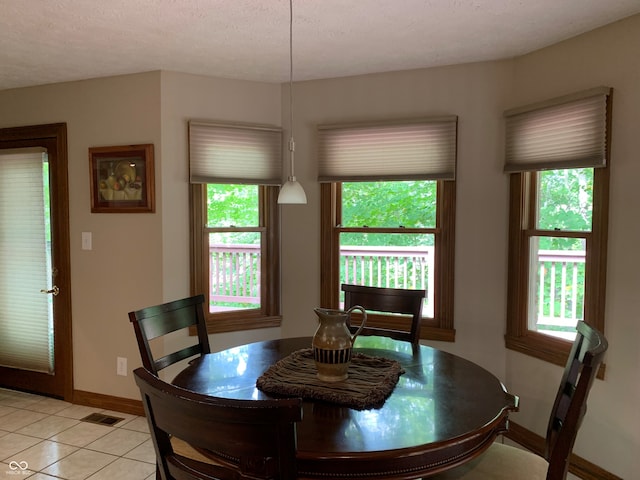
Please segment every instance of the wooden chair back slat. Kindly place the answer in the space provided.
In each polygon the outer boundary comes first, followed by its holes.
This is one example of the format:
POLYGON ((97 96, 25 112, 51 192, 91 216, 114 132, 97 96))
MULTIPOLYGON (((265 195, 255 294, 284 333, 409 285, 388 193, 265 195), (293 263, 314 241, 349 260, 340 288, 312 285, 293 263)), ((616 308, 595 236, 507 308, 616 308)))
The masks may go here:
POLYGON ((144 367, 156 375, 161 370, 174 363, 196 355, 210 353, 210 346, 206 327, 206 323, 203 306, 204 302, 204 295, 197 295, 191 297, 174 301, 160 305, 145 308, 128 314, 134 329, 141 357, 144 367), (197 331, 197 342, 176 352, 172 352, 160 358, 154 358, 150 345, 150 340, 166 335, 172 332, 194 326, 197 331))
MULTIPOLYGON (((370 312, 382 312, 409 315, 409 326, 406 330, 367 326, 362 330, 361 335, 379 335, 410 342, 414 345, 418 345, 419 341, 423 300, 426 294, 426 290, 420 290, 385 288, 346 284, 342 284, 341 288, 345 295, 344 306, 346 310, 358 304, 370 312)), ((357 326, 348 325, 352 334, 357 330, 357 326)))

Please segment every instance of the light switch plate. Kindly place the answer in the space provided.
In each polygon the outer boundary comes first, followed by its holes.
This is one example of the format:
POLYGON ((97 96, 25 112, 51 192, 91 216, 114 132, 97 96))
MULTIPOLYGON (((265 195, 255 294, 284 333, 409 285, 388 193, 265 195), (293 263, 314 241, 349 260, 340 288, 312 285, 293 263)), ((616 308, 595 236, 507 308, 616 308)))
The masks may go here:
POLYGON ((92 233, 90 232, 82 232, 82 250, 92 250, 92 233))
POLYGON ((125 357, 117 357, 117 369, 116 371, 117 375, 126 376, 127 376, 127 358, 125 357))

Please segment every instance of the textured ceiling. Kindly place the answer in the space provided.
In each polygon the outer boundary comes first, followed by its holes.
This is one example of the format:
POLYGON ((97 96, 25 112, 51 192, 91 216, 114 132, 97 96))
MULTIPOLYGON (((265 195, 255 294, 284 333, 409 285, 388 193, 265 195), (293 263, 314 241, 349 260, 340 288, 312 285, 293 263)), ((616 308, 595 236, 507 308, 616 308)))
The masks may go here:
MULTIPOLYGON (((0 0, 0 89, 4 89, 154 70, 168 70, 221 77, 272 82, 286 82, 289 74, 289 0, 0 0)), ((640 0, 294 0, 294 80, 306 80, 508 58, 535 50, 640 12, 640 0)))

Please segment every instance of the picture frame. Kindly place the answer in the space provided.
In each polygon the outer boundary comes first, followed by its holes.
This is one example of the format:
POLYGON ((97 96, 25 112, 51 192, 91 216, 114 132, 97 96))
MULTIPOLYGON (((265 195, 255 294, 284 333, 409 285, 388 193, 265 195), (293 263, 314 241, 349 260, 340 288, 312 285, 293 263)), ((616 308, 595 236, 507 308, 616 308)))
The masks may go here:
POLYGON ((153 144, 95 147, 89 148, 89 158, 91 209, 91 213, 155 213, 154 148, 153 144))

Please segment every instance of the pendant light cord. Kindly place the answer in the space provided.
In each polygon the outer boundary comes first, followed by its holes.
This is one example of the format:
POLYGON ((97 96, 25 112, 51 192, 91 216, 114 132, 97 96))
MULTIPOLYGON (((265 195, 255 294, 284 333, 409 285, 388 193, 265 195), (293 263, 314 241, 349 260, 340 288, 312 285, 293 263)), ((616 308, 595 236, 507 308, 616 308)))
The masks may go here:
POLYGON ((295 146, 293 138, 293 95, 292 91, 293 87, 293 31, 293 0, 290 0, 290 27, 289 38, 290 64, 289 87, 290 87, 289 94, 290 124, 290 137, 289 141, 290 161, 290 176, 295 179, 294 170, 294 154, 295 146))

